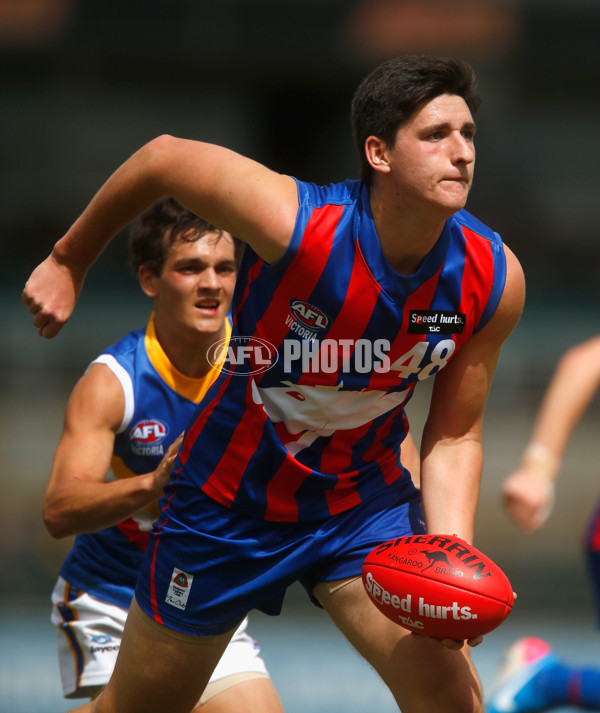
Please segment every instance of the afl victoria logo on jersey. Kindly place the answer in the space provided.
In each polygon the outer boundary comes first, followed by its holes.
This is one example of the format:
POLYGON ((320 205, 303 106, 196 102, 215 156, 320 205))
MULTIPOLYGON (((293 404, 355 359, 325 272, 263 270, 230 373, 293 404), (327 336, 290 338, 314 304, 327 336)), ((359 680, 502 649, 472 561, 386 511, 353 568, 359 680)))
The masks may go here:
POLYGON ((137 455, 150 455, 154 456, 158 455, 162 456, 164 453, 163 441, 168 434, 168 426, 163 422, 156 419, 147 419, 138 422, 130 429, 129 434, 132 451, 137 455))

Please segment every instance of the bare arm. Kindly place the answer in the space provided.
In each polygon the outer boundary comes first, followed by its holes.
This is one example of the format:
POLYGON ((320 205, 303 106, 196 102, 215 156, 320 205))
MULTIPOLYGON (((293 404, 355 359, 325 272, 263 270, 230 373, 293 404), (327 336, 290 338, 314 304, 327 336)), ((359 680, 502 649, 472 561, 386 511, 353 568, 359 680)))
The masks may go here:
POLYGON ((547 389, 537 416, 529 443, 522 457, 520 467, 507 477, 503 485, 504 504, 509 516, 526 532, 534 531, 544 524, 552 508, 554 497, 554 487, 570 436, 600 385, 600 335, 567 350, 560 360, 547 389))
POLYGON ((77 384, 69 400, 65 415, 63 430, 54 458, 49 483, 45 494, 43 514, 46 526, 51 535, 58 538, 83 532, 91 532, 116 524, 159 497, 170 473, 180 440, 176 441, 168 451, 157 470, 144 475, 109 482, 105 481, 112 457, 115 433, 122 420, 124 408, 124 398, 122 388, 118 380, 107 367, 98 364, 92 366, 77 384))
POLYGON ((50 338, 56 335, 71 315, 82 287, 86 272, 112 238, 162 195, 170 195, 190 210, 247 242, 267 262, 272 263, 282 256, 291 238, 298 205, 295 181, 290 177, 276 173, 256 162, 219 146, 167 136, 162 136, 145 145, 122 164, 100 189, 77 220, 55 246, 50 256, 34 270, 25 286, 22 299, 34 315, 33 323, 41 335, 50 338))
POLYGON ((410 472, 412 481, 418 489, 420 486, 420 454, 417 446, 411 433, 409 432, 402 443, 401 450, 401 461, 403 466, 410 472))
POLYGON ((423 507, 428 531, 433 533, 456 534, 469 542, 473 541, 474 521, 478 499, 483 458, 481 440, 483 414, 502 344, 516 325, 523 309, 525 289, 524 278, 520 264, 510 250, 505 248, 507 259, 507 277, 504 292, 495 313, 487 325, 469 341, 436 377, 429 414, 424 430, 421 448, 421 487, 423 507))

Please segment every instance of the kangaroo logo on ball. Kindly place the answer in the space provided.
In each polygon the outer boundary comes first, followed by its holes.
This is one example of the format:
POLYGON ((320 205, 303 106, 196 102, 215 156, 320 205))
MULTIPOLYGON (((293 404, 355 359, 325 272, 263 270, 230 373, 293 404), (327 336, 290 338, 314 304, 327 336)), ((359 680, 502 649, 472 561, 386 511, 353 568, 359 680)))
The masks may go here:
POLYGON ((453 569, 459 569, 458 567, 451 565, 446 554, 440 551, 432 551, 420 550, 427 557, 429 564, 421 571, 423 572, 431 567, 436 564, 443 564, 453 569))

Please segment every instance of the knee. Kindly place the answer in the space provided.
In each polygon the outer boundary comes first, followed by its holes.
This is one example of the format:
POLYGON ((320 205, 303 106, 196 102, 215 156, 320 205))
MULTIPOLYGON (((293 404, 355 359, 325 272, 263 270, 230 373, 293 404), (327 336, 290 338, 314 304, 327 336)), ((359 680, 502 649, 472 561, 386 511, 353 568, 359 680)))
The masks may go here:
POLYGON ((484 712, 481 688, 478 682, 474 680, 469 681, 458 681, 446 686, 444 690, 439 692, 437 701, 433 702, 431 706, 428 710, 444 711, 446 713, 482 713, 484 712))
POLYGON ((482 693, 479 682, 473 678, 466 679, 459 676, 456 680, 445 681, 439 685, 431 686, 414 699, 416 705, 407 708, 401 707, 402 712, 406 710, 412 713, 430 713, 434 711, 438 713, 484 713, 482 693))
POLYGON ((470 667, 466 669, 462 668, 450 667, 446 671, 443 665, 430 670, 428 675, 421 678, 416 677, 412 679, 412 685, 402 688, 396 699, 400 709, 404 713, 471 713, 484 713, 483 698, 480 682, 474 670, 470 667))

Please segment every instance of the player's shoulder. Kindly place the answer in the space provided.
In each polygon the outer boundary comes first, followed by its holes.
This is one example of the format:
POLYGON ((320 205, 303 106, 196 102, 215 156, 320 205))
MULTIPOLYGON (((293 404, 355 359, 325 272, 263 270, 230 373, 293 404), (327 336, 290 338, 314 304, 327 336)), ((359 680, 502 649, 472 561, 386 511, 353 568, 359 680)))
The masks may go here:
POLYGON ((464 209, 457 212, 452 218, 459 226, 464 227, 476 234, 498 246, 502 245, 502 239, 498 232, 497 232, 483 222, 465 209, 464 209))
POLYGON ((327 205, 351 205, 359 200, 363 184, 357 180, 347 180, 340 182, 321 185, 315 183, 302 181, 295 178, 298 188, 299 205, 306 206, 321 207, 327 205))
POLYGON ((140 368, 138 354, 145 354, 145 349, 140 349, 144 344, 146 328, 139 328, 128 333, 115 342, 104 349, 89 365, 87 371, 96 365, 104 365, 124 385, 129 385, 135 377, 140 368))

